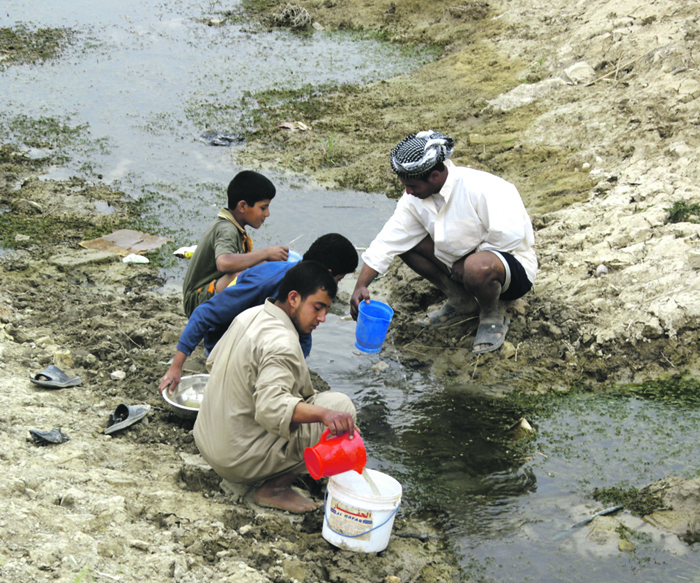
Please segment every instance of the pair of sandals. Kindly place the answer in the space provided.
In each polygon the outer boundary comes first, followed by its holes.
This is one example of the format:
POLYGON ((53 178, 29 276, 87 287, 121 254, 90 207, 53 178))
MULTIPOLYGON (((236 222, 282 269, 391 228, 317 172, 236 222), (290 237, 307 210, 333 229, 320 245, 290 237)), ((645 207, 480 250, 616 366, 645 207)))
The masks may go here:
MULTIPOLYGON (((133 406, 121 403, 110 416, 108 427, 104 430, 104 434, 111 434, 131 426, 145 418, 150 411, 151 406, 147 404, 133 406)), ((30 378, 32 383, 43 388, 52 389, 59 389, 77 386, 81 384, 80 377, 70 377, 56 365, 49 365, 46 369, 30 378)), ((30 434, 36 443, 61 443, 70 439, 57 428, 49 432, 30 430, 30 434)))
MULTIPOLYGON (((483 354, 495 351, 503 345, 511 321, 505 314, 500 322, 480 321, 477 330, 474 345, 481 347, 473 349, 474 354, 483 354)), ((448 301, 438 310, 429 313, 417 323, 424 327, 440 328, 467 321, 478 317, 478 312, 468 313, 462 313, 452 306, 448 301)))

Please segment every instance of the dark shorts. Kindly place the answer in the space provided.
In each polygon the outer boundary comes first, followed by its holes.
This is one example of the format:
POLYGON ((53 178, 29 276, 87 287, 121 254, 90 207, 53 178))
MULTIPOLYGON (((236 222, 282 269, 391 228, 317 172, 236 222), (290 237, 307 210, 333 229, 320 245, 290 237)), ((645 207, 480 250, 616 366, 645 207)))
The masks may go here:
POLYGON ((511 277, 510 284, 507 290, 500 295, 500 300, 515 300, 525 295, 532 288, 532 284, 529 280, 523 267, 517 259, 509 253, 499 251, 498 253, 505 259, 510 269, 511 277))
POLYGON ((208 286, 206 285, 192 291, 184 297, 183 305, 186 316, 189 318, 194 310, 202 303, 215 295, 215 288, 217 280, 213 280, 208 286))

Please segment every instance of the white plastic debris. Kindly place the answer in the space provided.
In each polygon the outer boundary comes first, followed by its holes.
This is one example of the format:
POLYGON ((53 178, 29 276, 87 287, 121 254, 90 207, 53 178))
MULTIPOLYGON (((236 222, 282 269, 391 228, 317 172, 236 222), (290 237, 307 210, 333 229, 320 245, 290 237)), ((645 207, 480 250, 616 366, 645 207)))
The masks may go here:
POLYGON ((197 245, 186 247, 182 247, 176 250, 173 254, 179 257, 183 258, 190 259, 194 253, 197 247, 197 245))
POLYGON ((134 263, 145 264, 149 263, 149 259, 141 255, 131 253, 133 254, 126 255, 122 260, 122 262, 127 263, 134 263))

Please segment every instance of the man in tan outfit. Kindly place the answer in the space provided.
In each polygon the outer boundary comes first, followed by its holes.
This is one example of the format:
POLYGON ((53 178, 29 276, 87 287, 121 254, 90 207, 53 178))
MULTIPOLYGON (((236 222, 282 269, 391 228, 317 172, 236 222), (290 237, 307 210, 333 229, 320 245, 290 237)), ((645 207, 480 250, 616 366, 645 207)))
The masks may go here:
POLYGON ((336 282, 327 267, 313 261, 303 261, 288 271, 281 283, 277 297, 241 313, 215 347, 207 361, 210 376, 194 429, 195 441, 203 457, 222 478, 235 483, 265 482, 254 494, 255 503, 300 513, 315 509, 317 504, 294 491, 290 486, 298 475, 306 472, 303 456, 305 448, 315 445, 327 426, 334 436, 348 432, 352 439, 356 430, 354 405, 346 395, 331 391, 318 393, 314 390, 299 341, 299 334, 308 334, 324 321, 337 290, 336 282))

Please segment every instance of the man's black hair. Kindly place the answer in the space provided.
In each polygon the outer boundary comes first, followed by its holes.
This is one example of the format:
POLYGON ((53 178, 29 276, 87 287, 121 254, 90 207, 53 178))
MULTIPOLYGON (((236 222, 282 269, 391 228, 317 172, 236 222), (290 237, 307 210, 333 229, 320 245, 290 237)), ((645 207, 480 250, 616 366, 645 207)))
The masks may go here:
POLYGON ((276 297, 276 301, 284 303, 287 299, 290 291, 295 291, 300 294, 302 300, 322 289, 326 291, 331 299, 335 298, 337 291, 337 285, 328 268, 319 262, 305 260, 298 263, 287 272, 282 280, 276 297))
POLYGON ((441 173, 445 170, 445 166, 444 162, 437 162, 434 166, 425 172, 415 177, 415 179, 423 181, 427 181, 431 173, 436 170, 441 173))
POLYGON ((234 209, 241 200, 245 201, 249 206, 253 206, 258 202, 265 200, 272 200, 276 193, 276 189, 274 185, 268 178, 257 172, 246 170, 238 173, 230 182, 228 188, 228 209, 234 209))
POLYGON ((333 276, 343 275, 353 273, 357 267, 358 263, 358 257, 357 252, 354 246, 348 239, 341 235, 336 233, 330 233, 321 236, 315 240, 303 256, 304 260, 316 261, 322 264, 331 271, 333 276))

